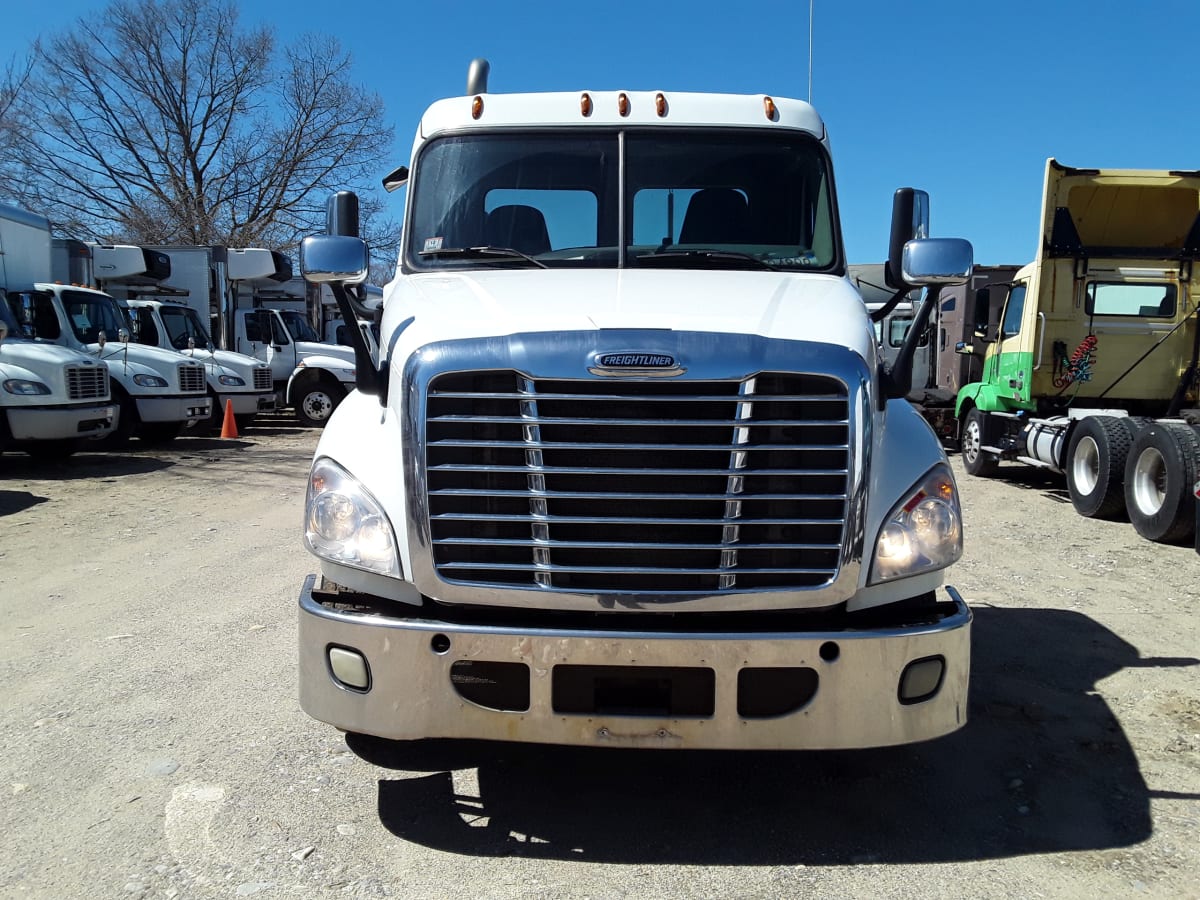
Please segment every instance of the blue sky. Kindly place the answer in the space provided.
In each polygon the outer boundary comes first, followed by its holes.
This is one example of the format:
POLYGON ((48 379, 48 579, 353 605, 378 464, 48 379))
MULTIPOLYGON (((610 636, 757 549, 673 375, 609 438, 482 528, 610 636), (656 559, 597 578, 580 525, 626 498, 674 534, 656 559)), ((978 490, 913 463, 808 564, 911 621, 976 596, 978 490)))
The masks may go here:
MULTIPOLYGON (((1195 101, 1194 0, 1148 0, 1136 6, 1104 0, 1022 0, 981 4, 973 0, 912 2, 814 0, 813 101, 830 131, 849 261, 878 262, 885 256, 892 191, 907 184, 930 191, 933 235, 971 239, 978 264, 1024 263, 1034 256, 1045 158, 1081 167, 1200 169, 1200 120, 1195 101)), ((492 62, 490 89, 494 92, 592 89, 722 91, 808 98, 808 5, 805 1, 728 4, 671 1, 576 4, 531 0, 518 4, 492 3, 314 2, 310 0, 245 0, 239 5, 244 23, 272 23, 283 42, 306 30, 335 33, 354 53, 357 78, 384 98, 387 117, 396 127, 395 164, 408 163, 410 142, 422 110, 436 98, 463 93, 468 60, 481 55, 492 62)), ((8 4, 0 37, 0 65, 30 42, 98 6, 73 0, 56 0, 52 25, 39 4, 8 4)))

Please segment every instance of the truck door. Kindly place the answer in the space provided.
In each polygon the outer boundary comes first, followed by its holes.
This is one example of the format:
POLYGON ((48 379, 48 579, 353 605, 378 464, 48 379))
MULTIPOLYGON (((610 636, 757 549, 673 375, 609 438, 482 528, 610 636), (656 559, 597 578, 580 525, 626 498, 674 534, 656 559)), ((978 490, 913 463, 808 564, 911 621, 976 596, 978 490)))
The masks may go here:
POLYGON ((275 311, 264 309, 240 310, 238 342, 238 352, 252 356, 271 367, 273 382, 287 381, 297 364, 296 348, 284 324, 275 311))
POLYGON ((998 397, 1015 405, 1029 403, 1034 363, 1034 335, 1036 319, 1027 302, 1029 282, 1015 282, 1008 290, 1004 306, 997 343, 993 346, 987 379, 993 383, 998 397))

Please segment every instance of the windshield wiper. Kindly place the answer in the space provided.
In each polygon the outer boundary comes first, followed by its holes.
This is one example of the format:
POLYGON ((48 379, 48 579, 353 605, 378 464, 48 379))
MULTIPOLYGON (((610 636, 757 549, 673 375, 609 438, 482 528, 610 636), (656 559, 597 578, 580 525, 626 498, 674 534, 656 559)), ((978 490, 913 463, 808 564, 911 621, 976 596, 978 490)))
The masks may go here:
MULTIPOLYGON (((776 270, 775 266, 764 260, 751 254, 738 251, 710 249, 686 249, 671 247, 662 248, 646 254, 640 254, 636 257, 640 266, 648 263, 652 265, 662 262, 670 263, 681 259, 699 262, 712 261, 728 265, 730 263, 750 263, 752 268, 776 270)), ((744 266, 735 264, 734 268, 744 268, 744 266)))
POLYGON ((523 261, 540 268, 548 268, 545 264, 533 257, 520 251, 510 248, 486 246, 475 246, 473 247, 449 248, 422 251, 417 254, 422 257, 442 258, 477 259, 489 259, 497 261, 523 261))

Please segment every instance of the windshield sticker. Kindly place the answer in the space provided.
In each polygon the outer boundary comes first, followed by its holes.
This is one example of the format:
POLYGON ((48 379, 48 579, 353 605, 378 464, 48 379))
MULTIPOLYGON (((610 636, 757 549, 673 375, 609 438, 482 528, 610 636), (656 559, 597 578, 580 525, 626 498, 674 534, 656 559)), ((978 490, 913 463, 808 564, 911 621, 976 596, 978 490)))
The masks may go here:
POLYGON ((424 240, 423 252, 435 252, 441 250, 443 246, 444 237, 431 237, 424 240))

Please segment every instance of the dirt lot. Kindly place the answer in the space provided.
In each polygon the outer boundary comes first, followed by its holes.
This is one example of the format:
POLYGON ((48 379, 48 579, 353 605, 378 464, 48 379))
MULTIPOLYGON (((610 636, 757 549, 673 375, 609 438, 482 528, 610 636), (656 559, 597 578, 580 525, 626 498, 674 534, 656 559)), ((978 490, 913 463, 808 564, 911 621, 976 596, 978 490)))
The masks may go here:
POLYGON ((0 719, 0 897, 791 897, 795 896, 990 897, 1200 897, 1200 559, 1192 549, 1146 544, 1125 524, 1078 519, 1059 479, 1014 468, 993 482, 967 478, 955 458, 966 509, 967 555, 949 576, 975 609, 971 722, 951 738, 906 748, 825 754, 652 753, 434 744, 398 749, 345 738, 302 714, 295 699, 295 602, 303 576, 315 567, 298 539, 305 475, 317 436, 280 415, 235 441, 183 438, 164 451, 86 454, 43 468, 14 453, 0 457, 0 667, 5 693, 0 719))

